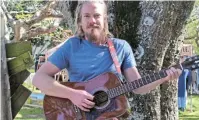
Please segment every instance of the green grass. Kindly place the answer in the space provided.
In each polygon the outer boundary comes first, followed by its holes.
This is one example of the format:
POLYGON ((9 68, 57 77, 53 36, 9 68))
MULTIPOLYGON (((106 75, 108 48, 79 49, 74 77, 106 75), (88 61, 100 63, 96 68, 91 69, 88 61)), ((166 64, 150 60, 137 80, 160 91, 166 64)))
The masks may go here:
POLYGON ((190 96, 188 96, 188 103, 186 107, 186 110, 184 112, 180 111, 179 114, 179 116, 180 120, 199 120, 199 95, 192 95, 192 111, 191 113, 191 108, 190 101, 191 103, 190 98, 190 96))
MULTIPOLYGON (((27 105, 23 105, 23 106, 17 115, 14 120, 45 120, 45 116, 44 115, 43 110, 42 108, 38 108, 37 106, 37 108, 28 106, 27 105)), ((34 86, 34 89, 32 85, 29 85, 24 82, 23 85, 31 91, 35 93, 41 93, 41 91, 36 89, 34 86)), ((39 105, 38 104, 37 102, 36 104, 34 100, 33 102, 30 98, 31 97, 29 97, 26 102, 26 103, 31 104, 39 105)))
POLYGON ((43 113, 43 109, 39 108, 36 108, 25 106, 24 105, 17 115, 14 120, 45 120, 44 114, 43 113))
MULTIPOLYGON (((41 108, 37 108, 29 107, 24 105, 17 115, 14 120, 45 120, 45 117, 43 113, 43 109, 41 108)), ((188 102, 186 110, 184 112, 180 111, 179 112, 179 117, 180 119, 178 120, 199 120, 199 95, 193 95, 192 98, 192 113, 190 110, 190 95, 188 98, 188 102)))

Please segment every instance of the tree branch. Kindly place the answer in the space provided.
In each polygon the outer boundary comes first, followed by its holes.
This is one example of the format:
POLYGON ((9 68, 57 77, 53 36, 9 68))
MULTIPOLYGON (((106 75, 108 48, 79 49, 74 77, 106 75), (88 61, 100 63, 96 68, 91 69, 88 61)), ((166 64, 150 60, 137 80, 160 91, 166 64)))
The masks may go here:
POLYGON ((20 40, 23 40, 28 39, 32 37, 34 37, 38 35, 49 33, 50 33, 56 30, 59 25, 59 24, 61 20, 62 19, 59 19, 55 20, 55 22, 49 26, 47 27, 39 27, 34 29, 30 29, 30 30, 25 33, 27 34, 23 34, 23 35, 20 40))
POLYGON ((6 17, 8 18, 6 19, 10 22, 9 23, 13 24, 12 23, 14 20, 12 16, 11 16, 7 10, 6 5, 5 7, 4 3, 3 1, 1 6, 4 12, 6 17))
POLYGON ((62 17, 63 19, 63 15, 59 13, 54 10, 53 9, 56 3, 55 1, 49 1, 45 7, 41 10, 35 13, 31 19, 29 20, 20 20, 14 21, 13 28, 14 26, 14 39, 15 41, 24 40, 29 38, 34 37, 41 34, 49 33, 55 31, 57 27, 58 27, 61 20, 62 17), (47 27, 40 27, 32 29, 31 30, 31 26, 45 19, 46 18, 54 18, 56 19, 54 23, 47 27))

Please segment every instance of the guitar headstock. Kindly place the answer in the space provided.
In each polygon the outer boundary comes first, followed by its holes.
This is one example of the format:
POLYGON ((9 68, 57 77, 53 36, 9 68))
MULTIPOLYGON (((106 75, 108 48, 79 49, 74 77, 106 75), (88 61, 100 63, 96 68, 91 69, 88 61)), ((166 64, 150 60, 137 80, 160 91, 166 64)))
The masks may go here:
POLYGON ((181 63, 181 67, 184 69, 194 70, 199 68, 199 55, 195 55, 197 56, 190 57, 185 59, 185 61, 181 63))

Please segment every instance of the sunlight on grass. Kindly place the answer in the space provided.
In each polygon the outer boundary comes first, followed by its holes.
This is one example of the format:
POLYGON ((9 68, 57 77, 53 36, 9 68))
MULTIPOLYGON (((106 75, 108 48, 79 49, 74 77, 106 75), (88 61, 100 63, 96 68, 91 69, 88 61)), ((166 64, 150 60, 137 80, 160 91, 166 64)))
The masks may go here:
POLYGON ((17 114, 16 118, 22 118, 23 117, 20 113, 18 114, 17 114))
MULTIPOLYGON (((192 113, 191 110, 191 103, 190 105, 191 101, 190 96, 188 96, 188 102, 186 110, 184 112, 180 111, 179 112, 179 120, 199 120, 199 95, 192 95, 192 113)), ((23 106, 19 113, 17 115, 15 119, 13 120, 45 120, 45 117, 43 113, 43 109, 39 108, 35 108, 31 107, 23 106)), ((24 85, 25 86, 29 89, 35 93, 41 93, 41 91, 36 89, 35 87, 34 90, 32 85, 27 85, 25 82, 24 85)), ((27 102, 28 104, 28 100, 29 100, 28 98, 27 102)))
POLYGON ((45 118, 43 113, 43 109, 39 108, 36 108, 25 106, 24 105, 17 115, 14 120, 23 120, 21 119, 26 120, 44 120, 45 118))
POLYGON ((188 102, 186 110, 184 112, 180 111, 179 114, 179 116, 180 120, 199 120, 199 95, 193 95, 192 98, 192 113, 191 110, 191 106, 190 102, 191 104, 191 99, 190 98, 192 97, 188 96, 188 102))

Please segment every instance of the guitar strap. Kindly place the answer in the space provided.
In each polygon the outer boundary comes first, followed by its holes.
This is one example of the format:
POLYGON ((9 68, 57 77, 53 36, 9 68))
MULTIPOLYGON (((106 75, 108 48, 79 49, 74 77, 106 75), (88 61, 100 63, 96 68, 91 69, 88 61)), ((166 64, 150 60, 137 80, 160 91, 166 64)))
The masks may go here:
MULTIPOLYGON (((120 64, 119 64, 116 52, 115 48, 111 39, 108 39, 107 44, 108 42, 108 47, 112 58, 117 71, 118 75, 119 78, 122 83, 124 83, 128 81, 126 80, 125 80, 123 76, 120 68, 120 64)), ((129 116, 131 114, 128 110, 124 113, 124 117, 125 115, 129 116)), ((127 104, 129 109, 131 107, 130 104, 129 99, 127 99, 127 104)))
POLYGON ((124 82, 124 78, 121 71, 119 62, 118 61, 118 60, 115 48, 111 39, 108 39, 107 44, 108 42, 108 47, 112 58, 117 71, 118 76, 121 81, 124 82))

